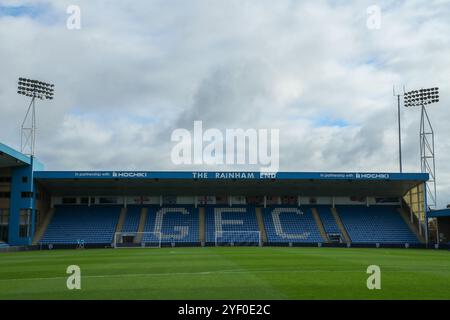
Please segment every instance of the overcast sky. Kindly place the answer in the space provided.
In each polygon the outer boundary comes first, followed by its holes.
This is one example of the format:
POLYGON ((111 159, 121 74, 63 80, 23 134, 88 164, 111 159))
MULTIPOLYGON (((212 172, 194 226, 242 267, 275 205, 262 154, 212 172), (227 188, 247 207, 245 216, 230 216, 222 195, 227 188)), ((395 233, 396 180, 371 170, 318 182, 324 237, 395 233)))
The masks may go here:
MULTIPOLYGON (((280 171, 398 171, 397 108, 392 92, 392 85, 405 86, 407 90, 439 86, 441 102, 428 108, 436 134, 438 199, 441 206, 450 202, 450 127, 449 123, 450 71, 450 0, 364 1, 288 1, 278 0, 166 1, 108 1, 92 0, 16 1, 0 0, 0 141, 15 148, 20 149, 20 126, 27 107, 27 99, 16 94, 17 78, 21 76, 56 83, 55 101, 38 103, 38 128, 37 155, 48 170, 208 170, 217 168, 202 166, 177 166, 171 163, 170 153, 174 144, 170 139, 172 131, 178 128, 193 129, 193 120, 202 120, 205 128, 263 128, 280 130, 280 171), (79 5, 81 12, 81 30, 69 30, 66 25, 68 5, 79 5), (372 5, 381 7, 381 24, 379 29, 367 28, 367 8, 372 5)), ((419 109, 402 108, 404 169, 409 172, 419 172, 419 109)), ((240 166, 217 169, 253 169, 240 166)))

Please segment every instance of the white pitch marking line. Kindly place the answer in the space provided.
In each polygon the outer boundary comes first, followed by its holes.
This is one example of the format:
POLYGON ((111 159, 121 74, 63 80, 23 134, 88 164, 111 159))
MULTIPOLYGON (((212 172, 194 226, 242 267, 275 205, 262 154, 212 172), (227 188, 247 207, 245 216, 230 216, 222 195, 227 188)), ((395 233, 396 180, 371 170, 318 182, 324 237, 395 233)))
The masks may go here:
MULTIPOLYGON (((86 278, 99 278, 132 277, 146 277, 163 276, 198 275, 221 274, 241 274, 259 272, 266 272, 273 273, 271 272, 306 273, 335 272, 338 273, 360 273, 360 270, 279 270, 281 269, 273 270, 264 269, 260 270, 230 270, 208 271, 199 272, 169 273, 157 273, 135 274, 129 274, 121 275, 123 274, 103 275, 86 275, 81 277, 86 278)), ((18 281, 41 280, 53 280, 66 279, 66 277, 42 277, 40 278, 28 278, 6 279, 0 279, 0 282, 11 281, 18 281)), ((393 270, 389 272, 410 272, 408 271, 403 271, 399 270, 397 271, 393 270)))

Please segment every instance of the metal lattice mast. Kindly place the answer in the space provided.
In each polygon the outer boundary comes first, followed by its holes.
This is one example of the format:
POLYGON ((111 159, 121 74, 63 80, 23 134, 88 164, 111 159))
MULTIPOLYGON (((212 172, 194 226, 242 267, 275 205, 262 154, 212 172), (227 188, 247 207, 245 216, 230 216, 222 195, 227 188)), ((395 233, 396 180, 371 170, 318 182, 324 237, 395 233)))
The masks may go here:
POLYGON ((19 78, 18 85, 18 89, 17 93, 32 98, 21 126, 21 152, 30 156, 35 156, 36 140, 36 99, 45 100, 52 100, 54 95, 54 85, 36 80, 32 80, 24 78, 19 78))
POLYGON ((409 91, 404 94, 404 99, 405 107, 421 106, 420 135, 420 152, 421 172, 429 174, 429 180, 426 184, 426 190, 424 190, 427 196, 427 204, 431 207, 437 207, 436 173, 435 162, 435 145, 434 132, 426 107, 427 105, 439 102, 439 87, 432 88, 409 91))
POLYGON ((35 98, 33 97, 29 105, 28 109, 21 126, 21 152, 28 155, 35 155, 35 142, 36 130, 35 107, 35 98))
POLYGON ((436 207, 437 203, 436 179, 435 160, 435 148, 434 131, 432 126, 426 109, 424 105, 422 105, 421 110, 420 133, 420 150, 421 168, 421 172, 429 174, 429 179, 426 185, 428 198, 428 205, 431 206, 436 207))

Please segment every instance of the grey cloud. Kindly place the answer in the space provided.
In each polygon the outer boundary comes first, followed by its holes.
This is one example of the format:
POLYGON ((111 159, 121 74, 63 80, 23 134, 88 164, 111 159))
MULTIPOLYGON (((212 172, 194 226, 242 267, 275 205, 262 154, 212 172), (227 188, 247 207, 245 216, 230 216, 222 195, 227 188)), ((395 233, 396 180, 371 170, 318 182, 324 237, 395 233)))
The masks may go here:
MULTIPOLYGON (((17 148, 19 143, 19 127, 28 102, 15 93, 16 78, 23 75, 56 82, 56 100, 51 103, 38 103, 38 155, 49 169, 136 169, 157 170, 200 169, 194 166, 175 167, 170 161, 170 133, 178 127, 191 128, 194 120, 203 120, 206 127, 229 128, 279 128, 281 136, 281 170, 316 171, 352 170, 397 171, 396 107, 392 95, 392 84, 416 88, 440 85, 442 102, 429 109, 437 135, 437 163, 441 206, 450 200, 450 169, 448 111, 450 61, 449 22, 450 8, 445 1, 379 1, 382 11, 382 29, 375 31, 366 29, 366 8, 373 2, 308 1, 133 1, 133 7, 125 1, 40 1, 50 10, 42 20, 25 17, 0 17, 0 58, 2 71, 0 75, 0 140, 17 148), (82 30, 69 32, 65 27, 67 4, 80 4, 82 11, 82 30), (320 119, 332 119, 345 125, 322 124, 320 119)), ((402 110, 405 171, 418 171, 418 110, 402 110)), ((7 5, 18 4, 34 5, 36 1, 2 1, 7 5)))

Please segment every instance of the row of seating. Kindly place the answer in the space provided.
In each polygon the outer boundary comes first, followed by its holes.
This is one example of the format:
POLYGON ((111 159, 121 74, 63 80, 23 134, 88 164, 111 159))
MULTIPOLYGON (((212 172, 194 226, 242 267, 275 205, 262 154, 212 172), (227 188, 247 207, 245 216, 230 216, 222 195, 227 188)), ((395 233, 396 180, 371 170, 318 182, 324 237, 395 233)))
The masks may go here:
POLYGON ((353 242, 376 243, 417 243, 418 241, 416 237, 402 219, 395 206, 372 206, 368 207, 356 206, 338 206, 337 208, 341 219, 349 235, 353 242))
POLYGON ((155 239, 160 233, 161 242, 179 242, 194 243, 199 241, 199 219, 198 208, 194 208, 194 206, 186 206, 178 207, 149 207, 143 232, 151 232, 156 234, 144 234, 144 241, 155 241, 155 239))
POLYGON ((128 206, 126 215, 124 223, 121 230, 123 232, 134 232, 138 231, 139 222, 140 222, 141 211, 143 207, 142 206, 132 205, 133 206, 128 206))
POLYGON ((117 224, 121 209, 121 206, 112 205, 108 206, 95 205, 90 207, 86 206, 76 206, 67 205, 56 207, 55 213, 43 236, 39 242, 43 244, 75 244, 84 241, 84 243, 111 243, 117 224))
MULTIPOLYGON (((116 229, 121 207, 116 205, 74 206, 65 205, 56 207, 54 216, 40 242, 44 244, 72 244, 83 240, 86 244, 111 243, 116 229)), ((317 210, 324 229, 327 234, 339 234, 341 233, 329 206, 317 205, 300 207, 284 206, 271 206, 261 210, 268 243, 316 243, 324 241, 313 214, 313 207, 317 210)), ((395 206, 386 206, 336 206, 342 221, 352 241, 356 243, 418 243, 417 238, 402 219, 395 206)), ((259 230, 256 207, 246 205, 229 207, 221 205, 209 205, 205 207, 205 241, 209 243, 219 242, 248 243, 257 243, 261 240, 259 230)), ((151 242, 156 241, 167 242, 198 243, 200 234, 199 221, 199 209, 192 206, 179 206, 175 205, 170 207, 146 206, 147 212, 142 239, 137 241, 151 242)), ((126 233, 134 233, 138 231, 143 206, 131 205, 127 209, 126 217, 121 230, 126 233)))
POLYGON ((255 207, 249 206, 217 207, 211 206, 205 208, 206 236, 206 241, 209 242, 259 242, 259 237, 258 233, 259 229, 255 211, 255 207))
POLYGON ((280 207, 282 208, 268 208, 264 209, 264 222, 266 230, 268 242, 307 242, 305 243, 319 242, 323 241, 318 227, 314 219, 310 208, 280 207))

